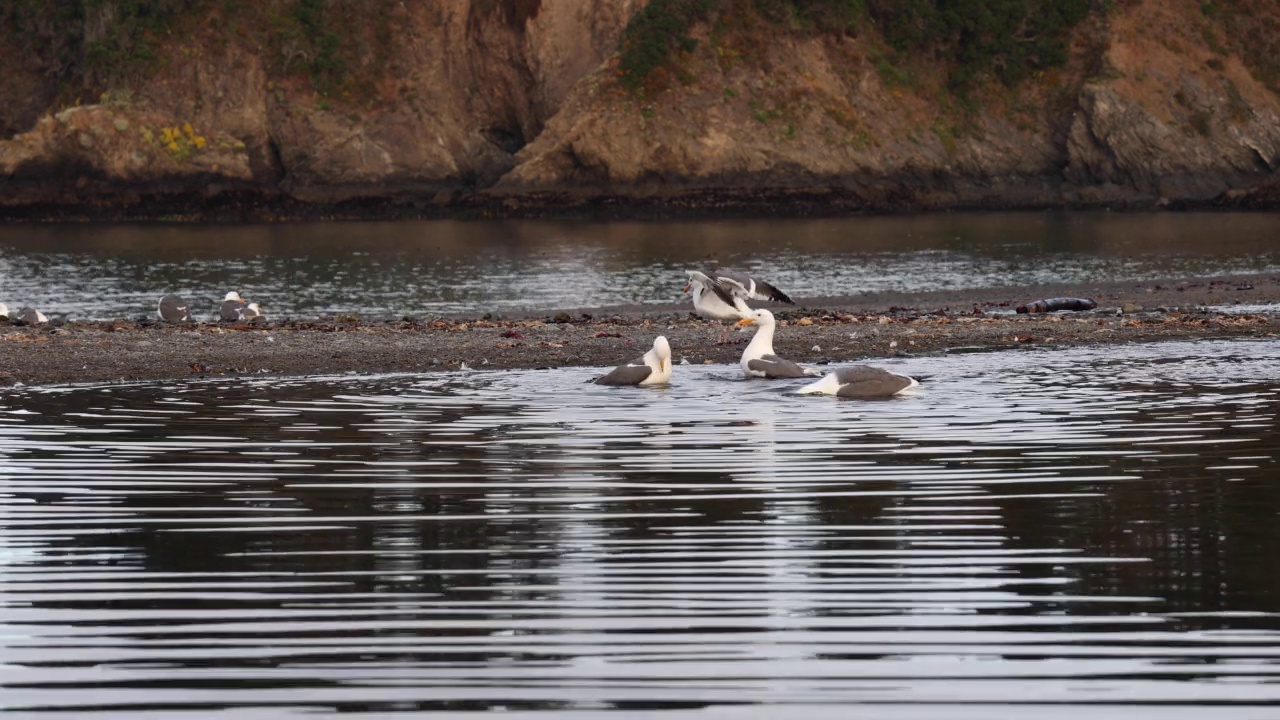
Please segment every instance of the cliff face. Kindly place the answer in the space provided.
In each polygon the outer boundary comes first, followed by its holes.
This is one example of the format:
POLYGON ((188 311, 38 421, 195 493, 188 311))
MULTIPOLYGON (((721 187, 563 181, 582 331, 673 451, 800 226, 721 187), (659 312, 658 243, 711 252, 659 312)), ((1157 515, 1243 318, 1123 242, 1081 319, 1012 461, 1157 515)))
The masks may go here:
POLYGON ((1230 202, 1265 207, 1275 199, 1275 168, 1280 162, 1280 99, 1232 52, 1193 0, 1131 2, 1076 27, 1068 63, 1009 90, 997 85, 977 94, 970 107, 956 109, 926 62, 902 69, 887 62, 877 37, 800 32, 785 26, 767 37, 727 42, 705 23, 692 29, 697 49, 678 58, 678 69, 665 89, 640 96, 618 86, 616 49, 623 30, 644 0, 436 0, 420 3, 368 3, 350 19, 369 48, 351 80, 318 93, 316 77, 297 71, 317 53, 235 29, 279 22, 269 2, 256 18, 228 18, 225 4, 187 22, 162 42, 163 64, 92 103, 58 111, 41 73, 10 51, 0 50, 0 92, 16 101, 0 105, 0 131, 18 133, 0 143, 0 208, 10 215, 31 208, 107 207, 137 214, 177 196, 207 202, 229 192, 293 203, 337 204, 357 198, 423 207, 535 207, 601 199, 717 203, 733 197, 782 201, 799 193, 842 208, 979 207, 1230 202))

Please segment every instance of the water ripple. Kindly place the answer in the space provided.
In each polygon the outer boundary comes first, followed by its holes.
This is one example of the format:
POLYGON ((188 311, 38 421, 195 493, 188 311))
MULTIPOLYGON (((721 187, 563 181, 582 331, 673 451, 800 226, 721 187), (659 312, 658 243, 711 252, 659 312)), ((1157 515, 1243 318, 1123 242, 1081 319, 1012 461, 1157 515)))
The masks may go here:
POLYGON ((615 389, 585 384, 593 369, 7 390, 0 402, 0 709, 103 718, 149 710, 258 717, 277 712, 368 713, 499 709, 543 713, 696 708, 757 717, 822 714, 832 703, 875 703, 875 716, 894 717, 904 703, 947 704, 949 717, 1003 717, 990 703, 1019 703, 1028 715, 1052 717, 1057 703, 1090 703, 1099 714, 1131 717, 1136 703, 1170 716, 1212 703, 1215 716, 1261 717, 1257 708, 1280 701, 1280 636, 1274 625, 1280 590, 1269 579, 1280 541, 1274 517, 1280 342, 1240 340, 887 360, 893 368, 931 376, 920 395, 874 404, 796 396, 789 385, 739 381, 728 367, 681 366, 668 389, 615 389))

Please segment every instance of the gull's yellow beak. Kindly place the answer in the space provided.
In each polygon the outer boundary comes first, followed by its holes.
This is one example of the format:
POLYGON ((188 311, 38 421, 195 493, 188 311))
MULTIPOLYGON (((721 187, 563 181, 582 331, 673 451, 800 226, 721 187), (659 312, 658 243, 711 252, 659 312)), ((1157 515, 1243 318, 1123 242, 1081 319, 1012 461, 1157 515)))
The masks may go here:
POLYGON ((685 286, 683 291, 687 293, 688 292, 689 292, 692 286, 691 282, 685 286))
POLYGON ((754 318, 744 318, 736 323, 737 326, 743 326, 756 323, 754 318))

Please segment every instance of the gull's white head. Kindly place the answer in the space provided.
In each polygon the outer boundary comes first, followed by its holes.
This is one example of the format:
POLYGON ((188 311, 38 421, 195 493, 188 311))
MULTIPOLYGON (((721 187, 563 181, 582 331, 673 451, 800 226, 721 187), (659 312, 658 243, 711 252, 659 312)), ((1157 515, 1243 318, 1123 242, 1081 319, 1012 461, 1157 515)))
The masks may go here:
POLYGON ((669 362, 671 355, 671 349, 668 340, 663 336, 657 336, 654 341, 653 348, 659 358, 669 362))
POLYGON ((739 321, 736 325, 743 326, 753 324, 757 324, 763 327, 775 325, 775 319, 771 311, 764 309, 756 309, 739 321))
POLYGON ((224 301, 229 301, 244 302, 240 295, 239 295, 237 291, 230 291, 224 296, 224 301))
POLYGON ((9 316, 9 309, 7 304, 0 302, 0 315, 7 319, 9 316))
POLYGON ((669 372, 671 367, 671 349, 668 341, 665 337, 660 335, 655 338, 652 351, 658 361, 662 371, 669 372))
POLYGON ((256 314, 261 314, 261 308, 257 302, 253 302, 248 304, 246 308, 256 314))

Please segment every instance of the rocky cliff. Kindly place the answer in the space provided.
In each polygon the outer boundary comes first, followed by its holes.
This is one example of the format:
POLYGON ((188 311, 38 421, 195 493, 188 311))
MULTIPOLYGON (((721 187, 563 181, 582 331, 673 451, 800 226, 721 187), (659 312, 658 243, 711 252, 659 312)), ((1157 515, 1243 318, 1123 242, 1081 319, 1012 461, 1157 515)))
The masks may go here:
MULTIPOLYGON (((371 213, 533 213, 605 206, 662 209, 752 208, 792 212, 989 207, 1219 205, 1274 207, 1280 199, 1280 100, 1262 62, 1232 40, 1230 27, 1193 0, 1140 0, 1097 11, 1072 30, 1066 62, 1013 85, 992 81, 960 96, 946 85, 940 59, 894 54, 872 26, 855 32, 817 32, 791 24, 695 22, 689 47, 673 58, 662 81, 636 91, 619 84, 619 38, 645 0, 446 0, 317 4, 314 16, 289 15, 297 0, 275 0, 254 7, 229 0, 196 5, 153 39, 158 62, 117 77, 56 85, 48 68, 0 37, 0 133, 0 214, 11 217, 89 214, 115 216, 371 213), (341 57, 323 41, 341 30, 347 51, 341 57)), ((1277 23, 1278 9, 1257 21, 1277 23)))

